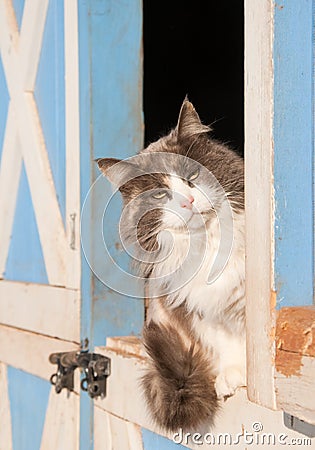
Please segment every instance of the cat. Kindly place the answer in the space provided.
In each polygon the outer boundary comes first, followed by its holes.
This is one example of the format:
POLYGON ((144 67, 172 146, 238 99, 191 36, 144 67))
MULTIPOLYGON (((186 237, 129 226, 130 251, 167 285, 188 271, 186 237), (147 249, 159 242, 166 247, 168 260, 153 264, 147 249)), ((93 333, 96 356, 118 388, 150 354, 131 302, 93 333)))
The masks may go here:
POLYGON ((246 374, 245 327, 245 253, 244 220, 244 170, 243 159, 230 148, 211 137, 211 129, 202 123, 193 105, 185 98, 179 114, 177 125, 169 134, 152 143, 133 159, 123 161, 113 158, 102 158, 97 160, 99 168, 120 191, 124 201, 123 218, 120 229, 122 238, 127 244, 136 244, 135 256, 137 273, 146 280, 146 289, 149 299, 149 307, 143 331, 143 342, 148 356, 149 366, 141 381, 143 392, 151 417, 160 428, 173 432, 179 429, 193 430, 206 424, 213 425, 223 399, 234 394, 237 388, 245 385, 246 374))

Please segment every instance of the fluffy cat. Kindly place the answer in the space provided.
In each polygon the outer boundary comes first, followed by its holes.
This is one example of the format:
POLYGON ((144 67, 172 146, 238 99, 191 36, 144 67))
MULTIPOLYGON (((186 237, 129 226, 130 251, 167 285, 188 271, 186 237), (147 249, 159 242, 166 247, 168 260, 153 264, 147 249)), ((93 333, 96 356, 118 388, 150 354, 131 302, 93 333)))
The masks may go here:
POLYGON ((202 124, 196 111, 191 103, 186 98, 181 108, 176 128, 143 150, 133 159, 122 161, 110 157, 97 160, 100 169, 121 192, 124 202, 123 219, 121 223, 121 237, 128 244, 135 245, 136 272, 146 280, 146 289, 150 304, 146 323, 143 332, 143 340, 151 366, 141 380, 147 405, 153 419, 163 429, 173 431, 178 429, 193 430, 206 423, 212 425, 221 400, 233 394, 238 387, 245 385, 245 309, 244 190, 243 159, 230 149, 209 136, 210 128, 202 124))

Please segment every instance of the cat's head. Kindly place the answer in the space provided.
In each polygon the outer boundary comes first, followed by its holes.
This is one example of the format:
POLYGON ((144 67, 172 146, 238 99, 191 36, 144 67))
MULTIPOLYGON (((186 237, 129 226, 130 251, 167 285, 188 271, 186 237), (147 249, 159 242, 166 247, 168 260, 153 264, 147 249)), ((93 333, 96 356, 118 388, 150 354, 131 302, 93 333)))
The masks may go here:
POLYGON ((214 218, 226 194, 231 199, 233 208, 243 208, 243 164, 241 159, 231 150, 209 137, 210 128, 202 124, 196 111, 191 103, 185 99, 181 108, 176 128, 167 135, 154 142, 134 157, 127 160, 120 160, 112 158, 102 158, 97 161, 99 168, 120 191, 124 200, 123 221, 123 232, 128 239, 128 233, 136 237, 143 248, 150 250, 156 248, 158 233, 164 230, 171 230, 184 233, 197 231, 214 218))

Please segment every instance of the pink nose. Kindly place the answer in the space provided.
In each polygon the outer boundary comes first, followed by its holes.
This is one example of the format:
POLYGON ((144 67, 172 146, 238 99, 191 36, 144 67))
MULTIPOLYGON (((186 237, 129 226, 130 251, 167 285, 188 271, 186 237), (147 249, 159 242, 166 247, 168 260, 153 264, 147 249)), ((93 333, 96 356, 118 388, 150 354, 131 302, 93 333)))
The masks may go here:
POLYGON ((192 208, 192 204, 194 201, 194 197, 190 195, 185 199, 183 199, 180 203, 180 204, 182 208, 186 208, 191 210, 192 208))

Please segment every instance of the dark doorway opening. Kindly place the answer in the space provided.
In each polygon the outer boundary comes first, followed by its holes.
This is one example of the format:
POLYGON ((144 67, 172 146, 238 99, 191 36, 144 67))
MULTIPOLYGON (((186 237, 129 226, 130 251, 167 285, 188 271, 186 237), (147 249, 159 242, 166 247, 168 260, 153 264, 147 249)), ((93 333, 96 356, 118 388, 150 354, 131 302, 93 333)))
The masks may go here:
POLYGON ((243 134, 244 114, 243 64, 244 54, 243 50, 244 34, 243 17, 244 13, 243 0, 234 0, 230 2, 206 1, 183 2, 178 0, 169 1, 161 0, 157 2, 150 0, 143 0, 144 6, 144 94, 145 140, 146 144, 155 140, 175 125, 180 106, 186 94, 193 103, 204 123, 213 123, 213 136, 229 144, 243 154, 244 132, 243 134))

